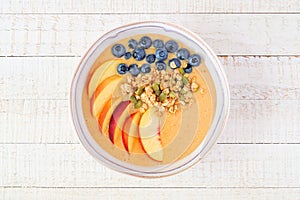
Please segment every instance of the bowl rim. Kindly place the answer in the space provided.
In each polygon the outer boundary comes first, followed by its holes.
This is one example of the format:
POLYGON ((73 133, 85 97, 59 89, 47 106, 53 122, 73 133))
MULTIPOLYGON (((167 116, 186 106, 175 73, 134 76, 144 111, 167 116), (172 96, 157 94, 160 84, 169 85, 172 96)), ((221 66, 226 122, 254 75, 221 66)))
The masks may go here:
MULTIPOLYGON (((71 82, 70 93, 69 109, 70 118, 72 121, 73 127, 82 145, 89 153, 93 157, 99 162, 104 165, 114 170, 122 173, 145 178, 155 178, 168 176, 176 174, 181 172, 193 166, 205 157, 215 144, 217 140, 223 131, 227 122, 229 113, 230 105, 230 96, 229 87, 226 75, 220 62, 217 56, 211 48, 207 44, 203 39, 193 32, 189 30, 184 27, 169 22, 155 21, 142 21, 124 25, 113 29, 104 33, 86 50, 79 63, 75 71, 71 82), (73 94, 76 89, 75 85, 76 85, 78 78, 80 69, 84 67, 84 63, 90 58, 87 56, 92 54, 91 50, 97 48, 101 43, 100 41, 102 40, 110 34, 115 32, 120 33, 121 30, 128 29, 141 26, 152 26, 154 25, 165 29, 164 26, 168 26, 174 29, 177 29, 184 32, 186 36, 187 35, 192 36, 199 46, 203 48, 203 50, 207 55, 211 61, 220 80, 223 94, 224 98, 222 109, 219 116, 214 116, 213 120, 218 117, 217 121, 212 134, 204 147, 201 149, 206 151, 200 156, 201 151, 192 158, 186 163, 180 166, 167 171, 159 172, 142 172, 131 169, 112 162, 112 161, 105 158, 104 156, 100 155, 103 159, 99 159, 95 154, 99 154, 83 136, 85 133, 77 126, 81 124, 79 123, 77 118, 74 99, 76 98, 73 94)), ((209 132, 212 127, 211 125, 208 131, 209 132)))

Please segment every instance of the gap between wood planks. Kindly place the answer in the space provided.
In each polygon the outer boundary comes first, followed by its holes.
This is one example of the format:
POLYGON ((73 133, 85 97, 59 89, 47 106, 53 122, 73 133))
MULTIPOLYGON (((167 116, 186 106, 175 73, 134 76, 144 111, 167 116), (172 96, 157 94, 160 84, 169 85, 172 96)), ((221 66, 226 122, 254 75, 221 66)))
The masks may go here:
POLYGON ((295 15, 300 14, 300 11, 286 12, 278 12, 274 11, 268 12, 263 11, 247 12, 236 12, 232 11, 234 12, 149 12, 145 13, 135 12, 113 12, 115 13, 110 12, 92 13, 76 13, 72 12, 62 13, 59 12, 43 13, 26 12, 22 13, 21 12, 15 13, 0 13, 0 15, 121 15, 140 14, 150 14, 154 15, 169 14, 180 14, 184 15, 193 14, 207 15, 209 14, 214 15, 218 15, 218 14, 222 15, 226 14, 231 15, 270 15, 270 14, 275 15, 295 15))
POLYGON ((10 188, 15 189, 24 188, 28 188, 47 189, 93 189, 91 188, 98 189, 128 189, 126 188, 135 189, 249 189, 294 189, 300 189, 300 187, 196 187, 190 186, 192 187, 180 187, 176 186, 172 187, 125 187, 113 187, 115 186, 108 187, 104 187, 88 186, 84 187, 80 186, 76 187, 77 186, 59 187, 54 187, 56 186, 51 187, 43 186, 0 186, 0 190, 2 188, 6 189, 10 188))

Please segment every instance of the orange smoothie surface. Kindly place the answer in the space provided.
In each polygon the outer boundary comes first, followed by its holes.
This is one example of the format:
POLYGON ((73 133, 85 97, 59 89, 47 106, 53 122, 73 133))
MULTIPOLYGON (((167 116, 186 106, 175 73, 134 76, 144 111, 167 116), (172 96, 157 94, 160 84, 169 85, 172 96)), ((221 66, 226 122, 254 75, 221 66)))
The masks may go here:
MULTIPOLYGON (((139 131, 139 124, 142 119, 144 113, 140 113, 134 117, 137 111, 132 104, 127 109, 128 114, 121 113, 116 117, 123 122, 121 125, 117 124, 113 136, 110 135, 111 125, 111 118, 106 116, 116 116, 119 101, 129 101, 129 96, 122 93, 120 88, 131 74, 121 75, 116 71, 117 65, 121 62, 128 65, 135 63, 140 66, 146 61, 137 61, 133 58, 127 59, 114 57, 111 52, 113 44, 105 49, 98 57, 94 63, 86 80, 86 86, 83 91, 82 102, 83 111, 86 124, 90 133, 97 143, 106 151, 114 157, 129 163, 142 166, 151 166, 168 164, 179 160, 191 154, 201 143, 205 137, 210 127, 215 110, 215 93, 211 78, 203 60, 199 67, 194 67, 189 76, 195 78, 196 82, 200 87, 199 91, 193 92, 193 103, 190 105, 178 105, 178 109, 175 113, 163 112, 158 115, 159 122, 156 126, 159 128, 158 133, 143 139, 139 131), (123 130, 130 130, 135 132, 132 136, 128 135, 122 135, 123 130), (161 145, 161 152, 151 152, 151 147, 158 148, 157 145, 161 145), (101 94, 102 91, 106 86, 107 92, 101 94), (101 96, 101 98, 94 94, 98 92, 101 96), (98 107, 93 104, 100 102, 98 107), (100 103, 103 99, 106 103, 100 103), (115 142, 110 141, 112 137, 115 142), (116 78, 109 78, 116 75, 116 78), (112 95, 105 95, 110 92, 112 95), (115 85, 107 86, 114 83, 115 85), (122 120, 123 116, 127 117, 122 120), (106 81, 108 77, 110 80, 106 81)), ((152 39, 160 39, 167 41, 171 39, 165 36, 154 34, 146 34, 152 39)), ((127 42, 130 38, 126 38, 117 42, 127 47, 127 42)), ((155 53, 155 48, 146 49, 146 54, 155 53)), ((144 35, 137 35, 132 38, 138 40, 144 35)), ((177 41, 180 47, 189 48, 177 41)), ((168 59, 176 57, 175 54, 170 54, 168 59)), ((155 123, 156 118, 152 118, 152 123, 155 123)), ((152 130, 151 127, 147 130, 152 130)))

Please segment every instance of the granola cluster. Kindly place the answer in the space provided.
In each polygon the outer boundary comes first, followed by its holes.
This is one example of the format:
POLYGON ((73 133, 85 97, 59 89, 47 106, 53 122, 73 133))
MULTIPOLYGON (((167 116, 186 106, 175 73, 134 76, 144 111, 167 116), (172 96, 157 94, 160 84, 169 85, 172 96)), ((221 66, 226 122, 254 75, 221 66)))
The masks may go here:
POLYGON ((152 69, 150 73, 146 74, 140 74, 136 77, 132 76, 127 76, 127 80, 121 85, 121 90, 124 95, 130 95, 130 99, 136 109, 143 113, 149 108, 155 106, 161 111, 167 111, 171 113, 175 113, 179 109, 179 105, 188 105, 192 104, 193 100, 193 95, 192 93, 197 91, 200 87, 196 82, 195 77, 192 77, 188 74, 182 73, 180 69, 170 70, 160 70, 152 69))

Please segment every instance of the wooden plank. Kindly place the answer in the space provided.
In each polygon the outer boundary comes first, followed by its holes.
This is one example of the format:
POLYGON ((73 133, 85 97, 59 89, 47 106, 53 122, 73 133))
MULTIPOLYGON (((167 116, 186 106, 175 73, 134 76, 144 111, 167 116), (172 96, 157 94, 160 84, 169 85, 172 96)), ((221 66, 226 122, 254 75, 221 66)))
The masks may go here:
POLYGON ((103 1, 91 0, 87 1, 83 0, 60 1, 42 0, 38 1, 32 0, 27 0, 19 1, 9 0, 2 3, 0 7, 0 12, 5 13, 82 13, 155 13, 229 13, 284 13, 295 12, 299 13, 300 7, 299 1, 295 0, 258 0, 254 1, 232 0, 226 0, 222 1, 214 0, 207 1, 187 0, 183 2, 179 0, 166 0, 158 3, 150 0, 119 0, 103 1))
POLYGON ((177 187, 239 187, 243 188, 248 187, 299 187, 300 183, 300 174, 299 170, 300 166, 300 145, 216 145, 207 156, 202 161, 186 171, 176 175, 160 179, 143 179, 121 174, 121 173, 113 171, 100 164, 87 153, 80 144, 66 145, 61 144, 45 145, 26 145, 6 144, 0 146, 0 159, 2 163, 0 166, 1 176, 1 187, 68 187, 177 187))
POLYGON ((72 79, 78 64, 79 64, 80 58, 41 58, 37 57, 33 58, 25 58, 19 57, 17 58, 0 58, 0 81, 1 99, 68 99, 72 79))
POLYGON ((299 125, 300 117, 300 101, 241 101, 232 101, 229 117, 224 133, 220 136, 219 143, 300 143, 300 123, 299 125))
POLYGON ((0 138, 1 143, 78 143, 79 141, 71 125, 71 121, 69 118, 69 102, 66 100, 4 100, 0 102, 0 117, 1 121, 0 128, 1 132, 6 134, 0 134, 0 138))
MULTIPOLYGON (((218 143, 232 143, 236 144, 243 143, 300 143, 300 123, 300 101, 258 101, 254 100, 250 101, 235 100, 231 102, 230 115, 224 132, 218 140, 218 143)), ((69 115, 69 104, 68 100, 0 100, 0 129, 2 134, 0 134, 0 143, 78 143, 77 135, 73 129, 69 115)))
POLYGON ((78 56, 83 55, 86 49, 98 38, 106 32, 121 25, 127 24, 132 22, 148 20, 153 20, 157 18, 189 28, 204 39, 215 51, 218 55, 300 55, 300 37, 299 33, 300 29, 298 25, 300 18, 299 14, 288 15, 278 14, 261 15, 245 14, 240 15, 220 14, 125 14, 112 15, 110 14, 90 15, 36 15, 0 15, 0 33, 1 37, 0 46, 0 56, 22 56, 53 55, 57 56, 74 55, 78 56))
POLYGON ((231 93, 231 99, 246 99, 267 100, 279 99, 281 100, 286 99, 291 100, 300 99, 300 57, 262 57, 258 56, 236 57, 228 56, 230 57, 221 57, 220 59, 227 75, 231 93))
POLYGON ((3 199, 29 199, 33 200, 38 199, 50 200, 55 199, 70 199, 74 200, 85 199, 101 199, 105 198, 112 199, 142 199, 146 200, 159 199, 187 199, 191 200, 196 199, 214 199, 230 200, 235 199, 257 199, 258 196, 261 199, 297 199, 300 195, 300 189, 296 188, 230 188, 156 188, 1 188, 0 193, 3 199))
MULTIPOLYGON (((295 100, 300 99, 300 57, 266 57, 254 56, 245 57, 241 56, 233 57, 232 56, 226 57, 221 56, 219 58, 223 65, 227 75, 231 93, 231 100, 295 100)), ((7 58, 0 58, 0 86, 1 94, 0 99, 69 99, 69 92, 72 76, 80 60, 78 57, 50 57, 45 58, 33 57, 20 58, 12 57, 7 58)))

